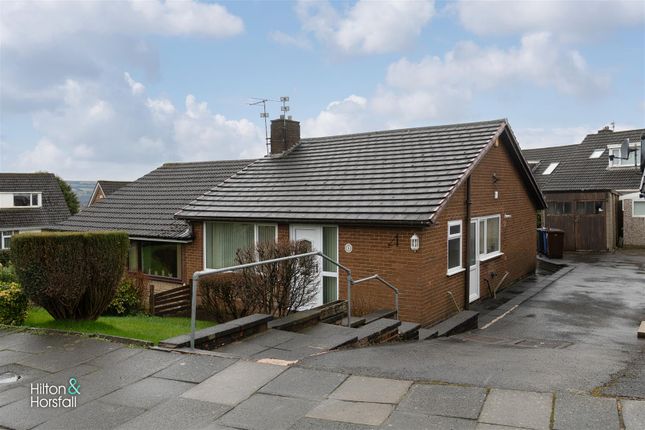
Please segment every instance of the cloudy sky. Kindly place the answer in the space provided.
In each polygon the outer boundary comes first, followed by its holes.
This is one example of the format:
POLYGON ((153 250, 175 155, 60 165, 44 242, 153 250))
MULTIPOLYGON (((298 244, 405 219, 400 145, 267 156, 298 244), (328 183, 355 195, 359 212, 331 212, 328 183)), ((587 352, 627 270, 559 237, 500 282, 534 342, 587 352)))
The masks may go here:
MULTIPOLYGON (((255 157, 264 155, 264 127, 257 107, 247 105, 253 97, 276 99, 288 94, 293 117, 301 121, 304 137, 508 117, 522 147, 570 144, 614 121, 617 130, 645 126, 645 1, 482 1, 338 2, 316 1, 291 2, 87 1, 4 1, 0 2, 0 171, 52 171, 69 180, 135 179, 164 162, 255 157)), ((279 116, 279 103, 269 103, 271 117, 279 116)))

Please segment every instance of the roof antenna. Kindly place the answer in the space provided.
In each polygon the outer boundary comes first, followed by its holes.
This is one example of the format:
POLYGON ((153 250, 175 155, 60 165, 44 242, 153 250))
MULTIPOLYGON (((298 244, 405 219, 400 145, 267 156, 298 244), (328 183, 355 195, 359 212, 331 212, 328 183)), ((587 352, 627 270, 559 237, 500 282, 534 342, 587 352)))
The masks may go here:
POLYGON ((281 116, 283 121, 282 132, 284 148, 287 148, 287 136, 286 127, 287 113, 290 109, 290 107, 286 104, 289 100, 289 96, 282 96, 281 95, 280 100, 282 104, 281 108, 282 114, 281 116))
POLYGON ((258 105, 262 104, 263 109, 259 116, 264 119, 265 131, 265 142, 267 153, 268 155, 270 152, 270 139, 268 131, 268 126, 267 119, 269 115, 266 108, 266 103, 270 101, 277 102, 277 100, 266 99, 262 98, 251 98, 256 101, 248 104, 251 106, 258 105))
POLYGON ((615 122, 613 121, 609 124, 611 124, 612 131, 615 131, 615 122))

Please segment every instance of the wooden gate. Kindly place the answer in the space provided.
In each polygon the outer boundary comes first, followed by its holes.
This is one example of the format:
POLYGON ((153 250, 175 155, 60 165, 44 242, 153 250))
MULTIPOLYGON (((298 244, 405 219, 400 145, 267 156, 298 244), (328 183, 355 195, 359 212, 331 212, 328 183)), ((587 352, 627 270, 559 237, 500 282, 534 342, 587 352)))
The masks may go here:
POLYGON ((547 195, 548 207, 545 224, 547 227, 560 229, 565 232, 564 251, 603 251, 607 249, 607 233, 606 228, 607 210, 614 209, 606 203, 607 194, 603 192, 588 192, 586 193, 554 193, 547 195))

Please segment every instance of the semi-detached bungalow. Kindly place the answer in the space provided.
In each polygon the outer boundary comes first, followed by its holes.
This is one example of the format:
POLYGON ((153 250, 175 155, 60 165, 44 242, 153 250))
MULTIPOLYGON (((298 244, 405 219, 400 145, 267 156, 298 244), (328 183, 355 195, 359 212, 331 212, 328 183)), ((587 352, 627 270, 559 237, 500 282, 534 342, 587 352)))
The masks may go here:
MULTIPOLYGON (((506 286, 534 271, 536 264, 536 213, 547 206, 506 120, 396 130, 316 138, 300 139, 300 123, 282 117, 271 124, 271 154, 246 166, 177 212, 175 220, 191 224, 190 243, 185 247, 182 277, 205 268, 221 268, 233 265, 236 250, 264 240, 288 239, 309 241, 313 247, 352 269, 355 278, 379 274, 400 289, 400 318, 425 324, 441 320, 485 296, 502 282, 506 286)), ((392 292, 374 283, 353 290, 353 300, 365 310, 393 308, 392 292)), ((346 287, 333 265, 323 264, 317 305, 346 297, 346 287)))

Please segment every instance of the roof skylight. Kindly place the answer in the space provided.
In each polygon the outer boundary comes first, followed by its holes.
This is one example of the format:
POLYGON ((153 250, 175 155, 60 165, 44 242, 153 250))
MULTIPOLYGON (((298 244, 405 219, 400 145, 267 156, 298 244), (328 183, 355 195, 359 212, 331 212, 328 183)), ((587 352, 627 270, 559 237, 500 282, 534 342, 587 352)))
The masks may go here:
POLYGON ((549 165, 542 174, 545 175, 550 175, 556 168, 559 164, 559 162, 553 162, 555 163, 550 163, 549 165))
POLYGON ((589 158, 594 159, 600 158, 600 157, 604 152, 604 148, 602 149, 597 149, 593 151, 589 158))

